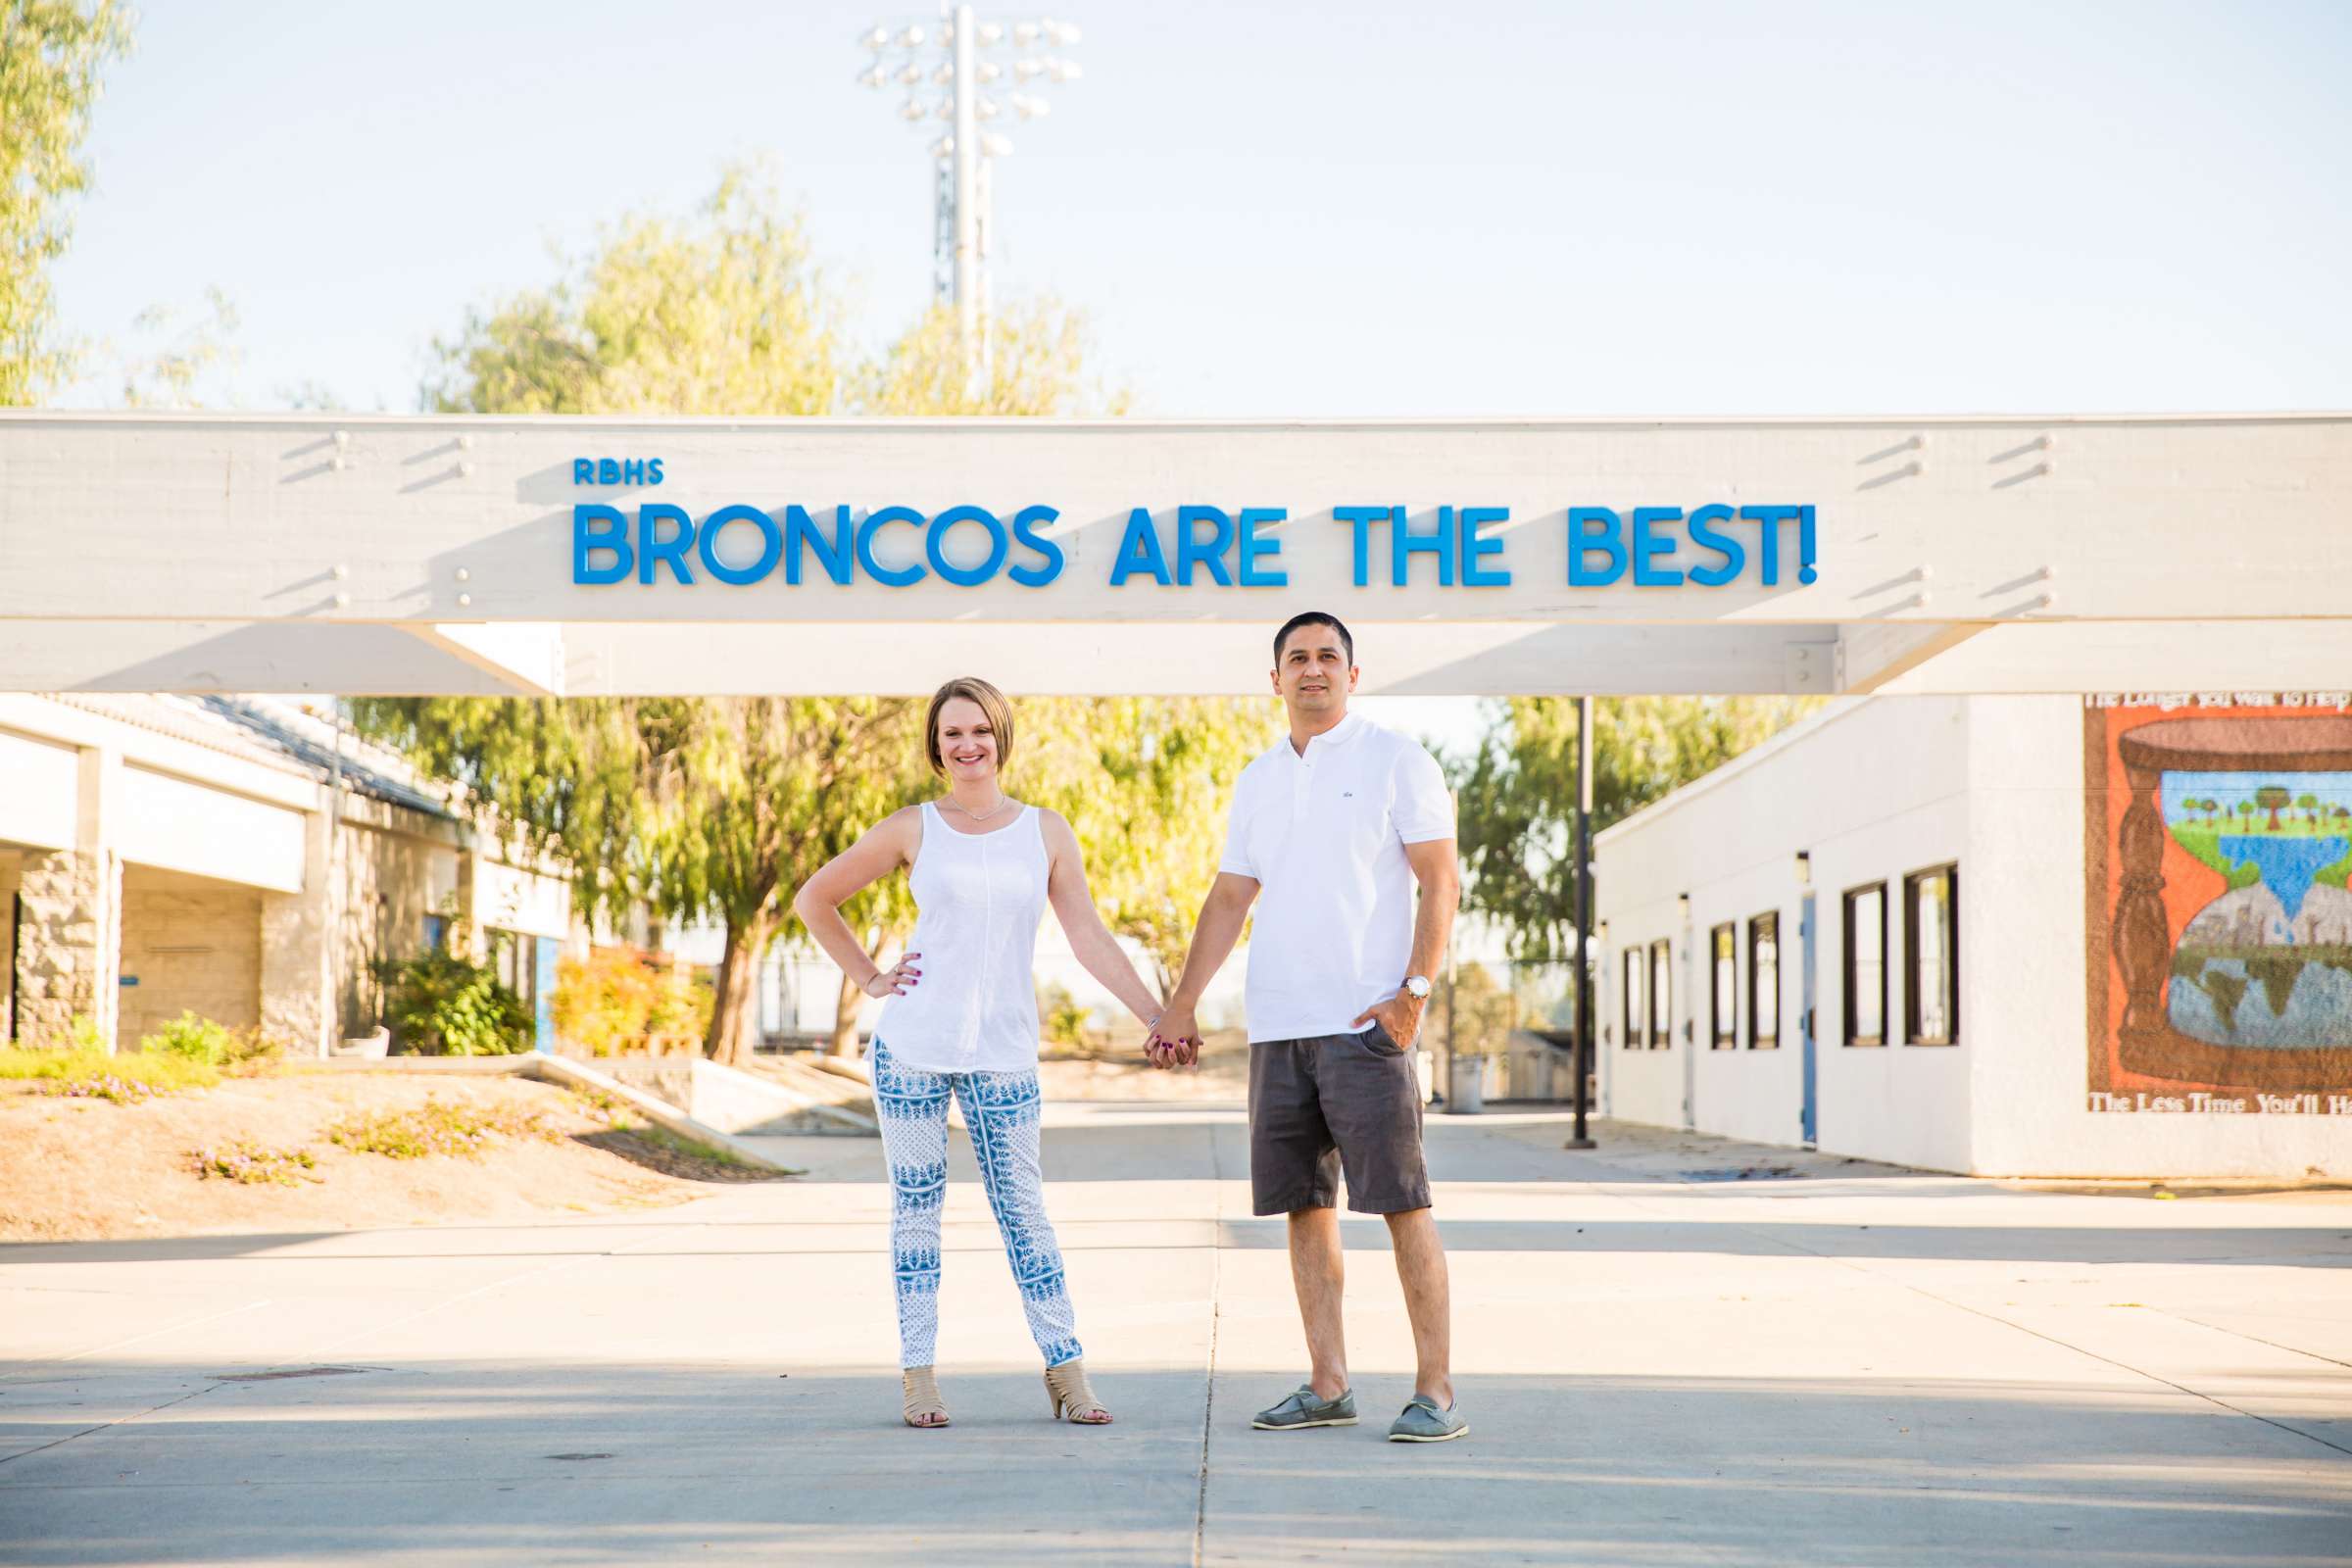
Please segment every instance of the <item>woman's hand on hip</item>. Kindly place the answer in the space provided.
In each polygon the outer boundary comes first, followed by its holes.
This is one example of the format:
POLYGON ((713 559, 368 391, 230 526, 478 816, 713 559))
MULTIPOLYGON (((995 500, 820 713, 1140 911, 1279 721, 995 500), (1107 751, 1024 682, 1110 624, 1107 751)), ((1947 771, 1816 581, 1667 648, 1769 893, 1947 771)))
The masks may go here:
POLYGON ((918 953, 908 953, 890 968, 880 970, 861 987, 866 995, 879 999, 906 995, 917 984, 921 970, 915 966, 920 957, 918 953))

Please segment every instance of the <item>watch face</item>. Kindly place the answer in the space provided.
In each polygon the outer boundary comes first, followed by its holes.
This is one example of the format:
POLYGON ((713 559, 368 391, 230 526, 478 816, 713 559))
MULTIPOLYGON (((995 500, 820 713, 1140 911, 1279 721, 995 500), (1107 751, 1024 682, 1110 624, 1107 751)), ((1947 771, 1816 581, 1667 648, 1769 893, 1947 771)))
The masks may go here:
POLYGON ((1431 991, 1431 984, 1425 977, 1414 976, 1406 978, 1404 989, 1416 999, 1426 999, 1431 991))

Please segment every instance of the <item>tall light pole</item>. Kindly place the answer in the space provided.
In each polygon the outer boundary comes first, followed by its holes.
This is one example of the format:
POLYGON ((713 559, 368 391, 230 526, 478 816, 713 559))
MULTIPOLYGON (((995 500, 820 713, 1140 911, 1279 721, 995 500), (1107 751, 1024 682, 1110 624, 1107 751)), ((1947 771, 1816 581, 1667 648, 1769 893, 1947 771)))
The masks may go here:
POLYGON ((875 89, 899 83, 911 91, 898 112, 910 125, 945 121, 950 130, 929 145, 933 162, 934 303, 955 306, 968 387, 984 387, 993 366, 988 282, 993 164, 1012 151, 1011 139, 987 126, 1008 111, 1023 121, 1043 118, 1052 107, 1035 89, 1079 78, 1080 67, 1053 52, 1076 45, 1080 29, 1052 18, 1006 23, 977 20, 970 5, 943 3, 938 24, 874 24, 858 39, 872 57, 858 80, 875 89), (1008 77, 1013 87, 1002 102, 985 89, 1008 77), (925 85, 949 90, 935 99, 923 95, 925 85))

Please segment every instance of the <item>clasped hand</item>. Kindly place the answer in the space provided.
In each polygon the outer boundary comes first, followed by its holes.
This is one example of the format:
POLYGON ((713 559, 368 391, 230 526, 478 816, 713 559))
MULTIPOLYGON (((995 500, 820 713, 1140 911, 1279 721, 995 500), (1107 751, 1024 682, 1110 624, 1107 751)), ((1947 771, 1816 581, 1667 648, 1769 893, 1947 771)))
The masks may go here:
POLYGON ((1196 1020, 1190 1008, 1170 1006, 1151 1026, 1145 1050, 1147 1060, 1154 1069, 1197 1068, 1200 1046, 1196 1020))

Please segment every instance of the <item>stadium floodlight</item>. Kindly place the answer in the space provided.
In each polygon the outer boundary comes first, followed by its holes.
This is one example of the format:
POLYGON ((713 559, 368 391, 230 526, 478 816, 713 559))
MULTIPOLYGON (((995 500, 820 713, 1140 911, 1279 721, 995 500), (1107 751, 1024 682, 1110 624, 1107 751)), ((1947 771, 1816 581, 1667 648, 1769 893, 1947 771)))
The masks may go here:
POLYGON ((1057 53, 1079 42, 1079 28, 1053 17, 1004 22, 977 20, 970 4, 945 0, 937 22, 878 23, 857 36, 858 45, 876 56, 857 79, 866 86, 946 87, 948 93, 935 101, 910 95, 898 111, 908 123, 944 122, 946 133, 928 137, 924 146, 933 164, 934 299, 956 308, 967 373, 976 384, 984 377, 991 361, 987 258, 991 248, 992 162, 1012 154, 1012 141, 981 124, 1015 117, 1027 122, 1044 118, 1052 107, 1039 90, 1080 79, 1080 68, 1057 53), (1008 79, 1022 88, 1000 99, 980 89, 1008 79), (1010 54, 983 62, 977 52, 1008 45, 1010 54), (896 60, 882 60, 885 51, 897 51, 896 60))

